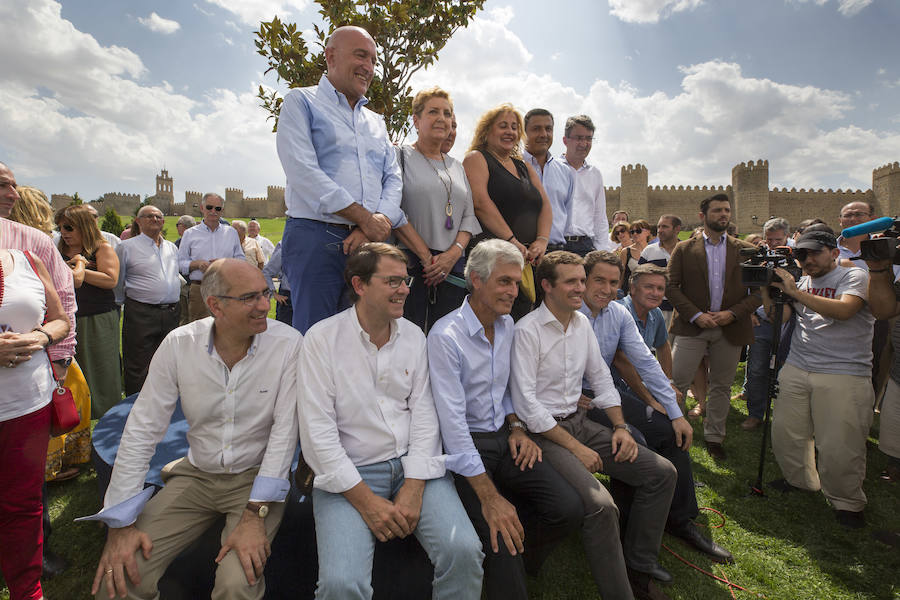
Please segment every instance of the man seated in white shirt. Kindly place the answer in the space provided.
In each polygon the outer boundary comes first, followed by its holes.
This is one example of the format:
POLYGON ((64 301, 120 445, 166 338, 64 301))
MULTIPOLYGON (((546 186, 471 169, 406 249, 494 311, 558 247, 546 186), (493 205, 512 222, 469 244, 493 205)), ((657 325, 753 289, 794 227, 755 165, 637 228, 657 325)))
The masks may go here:
POLYGON ((159 209, 150 204, 139 209, 136 219, 140 225, 141 233, 121 242, 116 249, 120 266, 116 297, 124 297, 124 315, 122 329, 122 346, 125 394, 129 395, 139 392, 146 378, 151 359, 164 338, 180 324, 180 292, 183 279, 179 274, 176 245, 163 237, 164 216, 159 209))
POLYGON ((212 598, 262 599, 266 588, 261 576, 284 510, 283 502, 290 487, 287 477, 297 443, 296 366, 303 338, 295 329, 266 318, 271 296, 260 271, 241 260, 226 259, 214 262, 205 272, 200 290, 213 316, 176 329, 165 339, 151 361, 148 377, 129 415, 120 444, 101 513, 85 519, 103 521, 110 527, 91 590, 98 600, 106 597, 158 598, 157 583, 171 561, 222 516, 226 517, 212 598), (154 488, 143 488, 149 462, 166 431, 179 397, 188 423, 188 455, 163 468, 164 488, 150 500, 154 488))
POLYGON ((275 244, 267 238, 261 235, 260 234, 260 225, 258 221, 253 219, 248 222, 247 229, 247 235, 258 243, 264 254, 267 262, 271 257, 274 252, 275 244))
MULTIPOLYGON (((523 257, 514 245, 498 238, 480 242, 471 252, 464 271, 470 293, 459 308, 438 321, 428 334, 428 355, 431 384, 447 458, 447 469, 454 472, 458 493, 482 541, 486 555, 484 583, 487 599, 528 599, 525 572, 535 573, 552 547, 582 523, 583 506, 575 490, 541 458, 541 450, 525 431, 525 427, 514 412, 507 392, 514 324, 510 314, 522 275, 523 257), (527 543, 524 562, 521 556, 527 543)), ((590 525, 615 529, 615 523, 602 522, 608 515, 590 515, 590 525)))
MULTIPOLYGON (((593 475, 598 470, 633 487, 634 497, 620 547, 617 530, 605 540, 606 561, 619 563, 619 572, 627 570, 633 592, 637 598, 663 597, 650 578, 669 583, 673 578, 658 562, 658 554, 676 480, 676 470, 669 461, 635 442, 624 419, 619 397, 588 318, 580 312, 586 277, 582 258, 574 253, 557 251, 546 254, 535 274, 535 283, 544 293, 544 303, 517 323, 513 347, 510 385, 513 407, 532 432, 542 434, 543 457, 582 495, 586 513, 617 510, 608 491, 593 475), (585 409, 578 409, 585 377, 596 395, 591 405, 605 410, 613 428, 588 420, 585 409)), ((592 570, 599 568, 599 559, 592 561, 592 570)))
POLYGON ((433 594, 434 598, 479 599, 481 592, 483 554, 481 543, 457 495, 452 478, 446 473, 437 417, 430 387, 425 336, 418 327, 401 317, 410 284, 405 253, 386 243, 364 243, 348 257, 344 275, 354 305, 314 325, 307 331, 297 373, 304 381, 299 396, 300 445, 305 459, 315 473, 313 496, 319 566, 317 598, 359 599, 372 597, 371 574, 375 542, 416 535, 434 566, 433 594))

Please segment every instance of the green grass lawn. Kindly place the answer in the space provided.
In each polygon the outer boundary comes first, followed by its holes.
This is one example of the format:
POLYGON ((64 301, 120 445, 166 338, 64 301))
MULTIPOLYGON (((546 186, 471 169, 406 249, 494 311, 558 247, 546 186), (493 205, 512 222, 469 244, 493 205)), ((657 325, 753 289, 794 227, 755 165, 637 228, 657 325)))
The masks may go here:
MULTIPOLYGON (((784 495, 772 489, 765 498, 749 495, 749 486, 756 478, 761 431, 745 432, 738 426, 747 414, 743 403, 734 401, 728 423, 729 434, 725 444, 730 458, 721 464, 714 463, 700 443, 691 448, 695 479, 703 485, 697 488, 699 505, 721 511, 726 519, 723 526, 713 531, 714 539, 735 554, 736 565, 718 565, 666 534, 663 545, 700 567, 751 591, 734 590, 735 598, 765 598, 783 600, 900 599, 900 551, 873 540, 872 533, 877 529, 900 530, 900 487, 879 480, 878 476, 885 466, 885 457, 876 449, 878 418, 872 431, 865 488, 869 501, 866 511, 868 526, 861 530, 846 530, 837 525, 822 495, 797 492, 784 495)), ((73 523, 74 517, 95 512, 101 506, 94 472, 86 468, 76 480, 50 485, 52 519, 54 524, 52 547, 72 560, 73 566, 64 575, 46 582, 45 591, 50 599, 86 599, 104 540, 103 528, 94 523, 73 523)), ((578 536, 573 536, 553 553, 538 578, 529 580, 530 598, 546 600, 597 598, 578 536)), ((686 565, 664 548, 660 554, 660 562, 675 575, 675 582, 665 590, 675 600, 733 598, 726 586, 686 565)), ((768 451, 764 483, 781 476, 768 451)), ((700 521, 714 527, 722 521, 715 513, 701 511, 700 521)), ((695 424, 695 439, 701 440, 702 427, 695 424)), ((7 599, 6 589, 0 588, 0 598, 7 599)), ((735 381, 740 382, 744 374, 741 367, 735 381)))

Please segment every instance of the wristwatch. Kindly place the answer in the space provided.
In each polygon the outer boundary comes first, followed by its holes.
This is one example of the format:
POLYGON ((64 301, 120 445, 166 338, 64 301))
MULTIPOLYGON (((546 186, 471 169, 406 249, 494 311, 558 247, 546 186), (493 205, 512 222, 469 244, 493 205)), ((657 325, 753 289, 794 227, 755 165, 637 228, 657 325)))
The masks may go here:
POLYGON ((629 434, 632 434, 632 430, 631 426, 627 423, 621 423, 619 424, 615 424, 613 430, 622 429, 626 430, 629 434))
POLYGON ((268 504, 256 502, 247 502, 246 509, 253 513, 260 518, 264 519, 269 513, 269 508, 268 504))
POLYGON ((512 421, 508 423, 508 427, 510 432, 517 428, 527 432, 527 426, 521 421, 512 421))

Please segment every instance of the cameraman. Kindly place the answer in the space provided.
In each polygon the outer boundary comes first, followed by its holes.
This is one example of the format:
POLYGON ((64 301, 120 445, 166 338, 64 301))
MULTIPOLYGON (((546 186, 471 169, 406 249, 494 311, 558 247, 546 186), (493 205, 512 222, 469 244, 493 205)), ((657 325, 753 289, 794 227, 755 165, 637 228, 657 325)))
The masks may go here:
MULTIPOLYGON (((900 320, 896 320, 891 335, 894 351, 889 378, 882 402, 880 426, 879 447, 888 457, 888 465, 882 477, 896 482, 900 480, 900 384, 900 330, 900 320)), ((894 285, 893 264, 888 260, 866 261, 870 275, 868 287, 869 302, 872 313, 877 319, 890 319, 900 314, 900 305, 894 285)))
MULTIPOLYGON (((759 428, 763 422, 769 392, 768 385, 769 361, 773 345, 772 325, 763 307, 759 307, 751 317, 753 323, 754 343, 748 347, 745 373, 744 392, 749 417, 741 423, 741 428, 747 432, 759 428)), ((790 227, 788 221, 778 216, 767 221, 762 228, 766 247, 770 252, 788 245, 790 227)), ((789 338, 785 340, 786 329, 790 321, 785 314, 781 330, 782 338, 779 348, 777 366, 779 370, 789 348, 789 338)))
MULTIPOLYGON (((793 300, 796 320, 791 349, 779 376, 779 391, 772 428, 772 446, 785 479, 769 485, 785 492, 795 489, 814 491, 821 489, 835 510, 836 519, 844 527, 859 528, 865 525, 863 510, 867 501, 862 486, 866 470, 866 438, 873 416, 874 393, 871 384, 871 344, 874 320, 867 306, 867 273, 860 268, 837 266, 838 253, 836 237, 823 230, 804 233, 795 245, 795 252, 806 273, 797 283, 785 269, 774 270, 782 282, 773 284, 793 300), (818 454, 818 471, 816 467, 816 450, 818 454)), ((763 304, 768 311, 773 303, 766 287, 762 287, 763 304)))

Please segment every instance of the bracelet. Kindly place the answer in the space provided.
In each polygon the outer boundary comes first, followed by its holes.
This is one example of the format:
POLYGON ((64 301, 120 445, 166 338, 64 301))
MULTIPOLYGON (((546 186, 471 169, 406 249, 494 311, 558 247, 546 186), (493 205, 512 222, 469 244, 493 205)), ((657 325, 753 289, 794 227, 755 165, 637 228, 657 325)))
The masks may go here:
POLYGON ((545 242, 549 243, 549 239, 547 236, 539 235, 535 237, 537 238, 535 239, 540 239, 545 241, 545 242))
POLYGON ((890 270, 889 268, 885 268, 883 269, 869 269, 869 273, 877 273, 886 272, 890 270))
POLYGON ((460 249, 463 254, 465 254, 465 247, 461 244, 460 243, 455 241, 454 244, 456 246, 460 249))
POLYGON ((33 332, 37 331, 43 334, 47 337, 48 341, 48 342, 47 346, 52 345, 54 342, 52 338, 48 332, 41 327, 37 327, 32 330, 32 332, 33 332))
POLYGON ((515 240, 515 233, 508 238, 504 241, 511 242, 514 238, 515 240))

